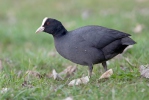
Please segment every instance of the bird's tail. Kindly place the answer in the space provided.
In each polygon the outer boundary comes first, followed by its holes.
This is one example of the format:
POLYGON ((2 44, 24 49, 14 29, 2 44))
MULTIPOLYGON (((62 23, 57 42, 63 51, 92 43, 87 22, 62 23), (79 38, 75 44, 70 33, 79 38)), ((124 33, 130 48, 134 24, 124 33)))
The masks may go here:
POLYGON ((129 37, 126 37, 121 40, 123 46, 124 45, 128 45, 126 46, 136 44, 136 42, 129 37))

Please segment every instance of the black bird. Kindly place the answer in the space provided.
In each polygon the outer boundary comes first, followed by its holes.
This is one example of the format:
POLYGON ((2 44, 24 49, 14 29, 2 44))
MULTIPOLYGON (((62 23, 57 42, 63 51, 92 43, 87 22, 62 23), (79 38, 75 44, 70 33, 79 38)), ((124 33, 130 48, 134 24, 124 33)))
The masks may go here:
POLYGON ((89 76, 91 76, 94 64, 102 63, 103 66, 106 72, 107 69, 107 66, 106 61, 123 52, 124 50, 127 46, 135 44, 136 42, 131 39, 129 34, 112 29, 110 29, 100 26, 93 25, 87 26, 82 27, 71 31, 67 31, 60 21, 57 20, 52 18, 46 18, 48 17, 44 18, 41 26, 37 29, 36 33, 41 32, 43 32, 42 31, 50 34, 53 35, 56 49, 59 54, 65 58, 75 63, 88 66, 89 70, 89 76))

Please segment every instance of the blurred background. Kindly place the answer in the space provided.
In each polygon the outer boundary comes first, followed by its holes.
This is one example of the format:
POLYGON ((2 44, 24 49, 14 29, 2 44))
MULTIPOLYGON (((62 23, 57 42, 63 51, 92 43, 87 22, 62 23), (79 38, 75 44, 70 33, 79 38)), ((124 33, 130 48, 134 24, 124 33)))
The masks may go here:
POLYGON ((87 25, 97 25, 106 27, 122 31, 131 34, 133 38, 137 43, 131 51, 134 61, 138 63, 148 63, 149 49, 148 40, 149 35, 148 31, 149 21, 148 22, 149 11, 148 0, 92 0, 94 1, 88 0, 58 0, 21 0, 23 1, 17 0, 0 0, 0 42, 0 58, 3 63, 6 69, 4 70, 17 69, 26 70, 31 68, 35 66, 39 66, 39 68, 45 66, 50 68, 56 66, 63 65, 64 62, 70 63, 65 60, 58 55, 56 59, 48 55, 54 55, 55 53, 54 45, 52 36, 44 33, 35 34, 36 29, 41 25, 43 18, 48 17, 54 18, 60 20, 65 27, 68 31, 87 25), (8 62, 11 62, 10 66, 8 62), (6 68, 9 67, 9 69, 6 68))
MULTIPOLYGON (((63 70, 68 66, 74 66, 76 65, 67 60, 63 58, 55 52, 53 37, 50 35, 45 33, 35 34, 36 29, 41 25, 43 18, 47 17, 54 18, 62 22, 68 31, 78 28, 82 26, 91 25, 97 25, 106 27, 122 31, 131 34, 133 39, 138 43, 127 51, 123 56, 129 58, 129 61, 136 67, 133 67, 123 59, 119 58, 111 62, 108 68, 112 68, 115 72, 115 76, 114 81, 106 81, 109 86, 109 90, 110 92, 114 85, 118 83, 119 88, 116 93, 120 93, 122 98, 124 95, 122 94, 128 93, 125 96, 127 100, 133 96, 129 95, 132 91, 135 97, 144 98, 143 94, 139 96, 140 92, 135 92, 137 91, 136 86, 132 87, 133 85, 128 86, 124 81, 119 83, 120 79, 124 80, 133 80, 132 83, 137 81, 139 84, 139 76, 140 78, 139 69, 139 65, 145 65, 149 63, 149 4, 149 0, 0 0, 0 73, 0 88, 7 87, 11 87, 15 92, 9 93, 10 99, 12 93, 18 95, 18 94, 26 96, 29 95, 39 97, 43 97, 47 96, 55 98, 55 96, 63 96, 65 97, 72 94, 81 95, 79 94, 85 93, 84 97, 88 96, 88 97, 97 99, 99 97, 106 97, 111 99, 111 94, 107 94, 107 85, 104 85, 105 82, 99 83, 104 87, 99 89, 101 90, 99 93, 98 83, 91 82, 90 89, 88 88, 79 89, 80 87, 71 89, 67 88, 67 86, 63 88, 64 82, 63 83, 55 81, 43 79, 33 83, 38 90, 26 90, 25 93, 20 91, 24 91, 24 88, 20 88, 20 87, 24 80, 22 76, 19 80, 17 77, 21 75, 24 76, 27 70, 35 70, 43 75, 49 73, 54 69, 59 72, 63 70), (62 89, 61 88, 66 90, 61 90, 55 94, 56 88, 62 89), (127 69, 125 71, 121 70, 119 66, 125 67, 127 69), (121 91, 121 88, 125 86, 127 92, 121 91), (124 75, 117 76, 122 73, 124 75), (49 88, 51 93, 49 95, 49 88), (111 83, 116 81, 117 83, 111 83), (101 93, 101 95, 98 94, 101 93)), ((78 71, 74 77, 78 78, 84 74, 87 75, 87 67, 78 67, 78 71)), ((104 72, 102 66, 98 67, 94 67, 94 72, 96 76, 97 75, 95 80, 99 78, 98 74, 100 68, 100 74, 104 72)), ((142 86, 146 89, 147 84, 142 86)), ((146 90, 146 95, 148 93, 146 90)), ((130 81, 128 81, 129 85, 130 81)), ((138 85, 141 87, 142 85, 138 85)))

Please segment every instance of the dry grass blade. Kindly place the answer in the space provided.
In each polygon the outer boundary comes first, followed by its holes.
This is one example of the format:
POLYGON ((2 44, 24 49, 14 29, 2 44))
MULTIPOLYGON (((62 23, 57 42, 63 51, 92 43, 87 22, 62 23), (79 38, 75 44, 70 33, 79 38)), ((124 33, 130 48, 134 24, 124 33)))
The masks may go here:
POLYGON ((74 74, 75 71, 76 73, 77 67, 75 66, 68 66, 66 69, 59 73, 59 75, 64 75, 65 73, 67 78, 68 77, 74 74))
POLYGON ((100 78, 98 79, 108 78, 113 74, 113 70, 111 69, 109 69, 109 70, 102 74, 100 78))
POLYGON ((52 71, 53 72, 45 75, 49 78, 53 78, 55 80, 64 80, 59 73, 58 74, 54 68, 52 71))
POLYGON ((41 76, 39 72, 35 71, 28 70, 27 72, 26 70, 26 74, 25 79, 27 81, 31 80, 35 78, 41 78, 41 76))
POLYGON ((127 62, 130 66, 137 67, 135 65, 130 62, 129 58, 125 58, 125 62, 126 60, 127 62))
POLYGON ((23 72, 22 71, 18 71, 17 76, 19 78, 21 78, 23 72))
POLYGON ((63 80, 63 78, 57 73, 55 69, 53 69, 52 74, 52 75, 55 81, 56 80, 63 80))

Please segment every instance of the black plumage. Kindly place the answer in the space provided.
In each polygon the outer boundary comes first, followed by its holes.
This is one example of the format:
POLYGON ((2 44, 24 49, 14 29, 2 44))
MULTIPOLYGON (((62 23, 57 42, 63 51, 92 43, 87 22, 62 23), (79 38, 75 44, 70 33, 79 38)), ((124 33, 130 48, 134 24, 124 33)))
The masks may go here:
POLYGON ((103 66, 105 70, 107 70, 107 66, 106 61, 123 52, 124 50, 127 46, 135 44, 135 40, 134 42, 129 36, 131 35, 126 33, 111 29, 106 28, 104 27, 92 25, 79 28, 72 31, 67 31, 63 25, 62 26, 61 22, 55 19, 49 18, 45 18, 42 23, 41 27, 38 28, 36 32, 38 33, 39 32, 43 31, 45 32, 53 35, 56 49, 59 54, 65 58, 73 62, 81 65, 85 65, 89 67, 89 75, 91 76, 92 71, 94 63, 95 64, 102 63, 103 66))

